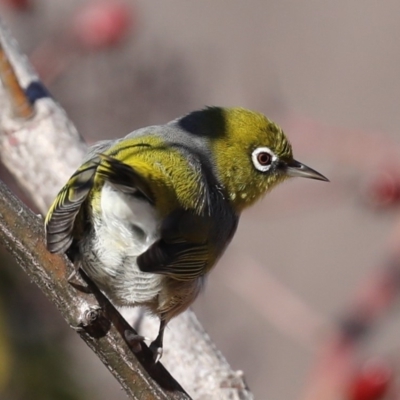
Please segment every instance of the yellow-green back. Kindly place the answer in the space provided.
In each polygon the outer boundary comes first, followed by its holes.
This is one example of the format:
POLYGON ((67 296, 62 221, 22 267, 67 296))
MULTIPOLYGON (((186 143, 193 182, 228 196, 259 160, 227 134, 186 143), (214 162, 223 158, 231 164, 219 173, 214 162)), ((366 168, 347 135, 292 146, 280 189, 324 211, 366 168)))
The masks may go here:
MULTIPOLYGON (((143 186, 143 192, 148 192, 151 199, 156 202, 156 206, 163 217, 178 207, 194 210, 200 214, 204 205, 204 198, 205 184, 199 171, 189 165, 187 159, 176 149, 167 145, 159 136, 149 135, 127 139, 118 143, 103 153, 132 168, 137 174, 143 186)), ((100 189, 107 175, 107 162, 105 159, 99 167, 96 174, 95 185, 92 191, 92 199, 96 202, 100 201, 100 189)))

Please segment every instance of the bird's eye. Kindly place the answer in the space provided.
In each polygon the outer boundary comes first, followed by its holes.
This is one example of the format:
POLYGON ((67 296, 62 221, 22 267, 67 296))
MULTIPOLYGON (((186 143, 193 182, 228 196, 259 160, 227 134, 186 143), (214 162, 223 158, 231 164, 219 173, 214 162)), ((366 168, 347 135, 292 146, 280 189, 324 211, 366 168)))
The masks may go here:
POLYGON ((252 154, 252 160, 254 165, 256 169, 262 172, 264 172, 268 171, 271 166, 273 162, 277 160, 277 156, 268 148, 266 147, 262 147, 254 150, 252 154))
POLYGON ((257 159, 260 165, 264 166, 269 165, 272 161, 272 157, 270 154, 265 152, 262 152, 257 155, 257 159))

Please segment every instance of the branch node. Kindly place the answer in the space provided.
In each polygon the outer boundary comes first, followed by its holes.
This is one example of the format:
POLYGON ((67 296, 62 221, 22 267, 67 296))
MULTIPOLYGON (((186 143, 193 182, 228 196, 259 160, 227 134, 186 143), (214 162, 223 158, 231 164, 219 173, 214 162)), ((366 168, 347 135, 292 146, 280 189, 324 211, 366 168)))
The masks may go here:
POLYGON ((97 339, 103 337, 107 334, 111 327, 111 323, 106 317, 103 312, 102 308, 96 305, 92 305, 88 307, 85 305, 86 308, 82 309, 79 316, 79 322, 77 328, 73 328, 79 331, 84 331, 92 337, 97 339))

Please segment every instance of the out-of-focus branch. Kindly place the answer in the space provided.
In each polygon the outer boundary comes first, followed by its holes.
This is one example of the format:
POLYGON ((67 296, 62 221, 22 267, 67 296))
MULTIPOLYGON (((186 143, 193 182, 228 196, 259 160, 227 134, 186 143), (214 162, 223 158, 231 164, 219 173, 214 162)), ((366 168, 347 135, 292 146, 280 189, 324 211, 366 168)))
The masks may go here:
POLYGON ((35 113, 27 119, 15 109, 15 105, 22 103, 21 96, 29 87, 31 91, 31 98, 40 96, 40 87, 31 86, 39 82, 37 77, 30 67, 26 58, 16 51, 16 44, 5 29, 0 24, 0 52, 3 56, 3 61, 0 65, 0 76, 3 84, 0 88, 0 159, 15 178, 19 186, 25 191, 32 201, 41 212, 45 213, 63 182, 67 180, 74 168, 78 166, 84 155, 87 147, 61 107, 51 97, 45 97, 38 100, 31 107, 35 113), (11 80, 14 84, 8 84, 11 80))
POLYGON ((28 119, 32 116, 34 112, 32 107, 18 81, 16 76, 13 72, 13 69, 2 46, 0 44, 0 69, 5 72, 5 71, 9 71, 9 73, 4 73, 2 78, 3 84, 7 89, 7 91, 15 93, 15 94, 11 100, 12 102, 12 107, 15 112, 15 117, 28 119))
MULTIPOLYGON (((42 96, 40 85, 35 87, 32 83, 39 82, 26 59, 18 50, 16 43, 5 30, 4 26, 0 25, 0 42, 11 66, 15 69, 17 80, 28 96, 34 107, 34 114, 29 118, 15 118, 12 99, 16 94, 6 86, 0 87, 0 158, 22 188, 41 212, 45 213, 59 189, 81 162, 87 147, 62 109, 51 97, 42 96)), ((172 373, 183 385, 194 399, 249 399, 253 398, 245 383, 241 372, 233 371, 219 351, 214 346, 192 312, 188 311, 171 322, 165 336, 166 345, 163 361, 172 373)), ((64 266, 54 266, 53 274, 43 274, 43 285, 53 285, 55 302, 67 308, 77 294, 66 283, 64 266), (66 298, 57 297, 58 289, 66 291, 66 298)), ((48 254, 39 238, 43 236, 43 232, 35 228, 33 235, 44 259, 49 259, 53 263, 60 262, 63 258, 48 254)), ((132 360, 124 343, 123 352, 117 356, 118 348, 114 348, 114 357, 120 357, 121 368, 126 368, 125 359, 132 360)), ((101 345, 103 339, 91 339, 88 344, 93 348, 101 345)), ((15 254, 20 262, 26 262, 22 256, 22 250, 17 246, 15 254)), ((146 318, 146 336, 149 325, 154 328, 157 322, 146 318)), ((3 81, 5 75, 14 71, 0 71, 3 81)), ((32 275, 35 282, 39 279, 36 272, 32 275)), ((142 373, 144 367, 138 367, 137 373, 142 373)), ((113 335, 110 343, 117 339, 113 335)), ((180 391, 176 396, 184 396, 180 391)), ((136 378, 132 374, 131 381, 136 378)), ((17 234, 12 240, 17 240, 17 234)), ((118 324, 111 318, 113 324, 118 324)), ((14 223, 18 225, 18 219, 14 223)), ((100 305, 104 308, 104 302, 100 305)))

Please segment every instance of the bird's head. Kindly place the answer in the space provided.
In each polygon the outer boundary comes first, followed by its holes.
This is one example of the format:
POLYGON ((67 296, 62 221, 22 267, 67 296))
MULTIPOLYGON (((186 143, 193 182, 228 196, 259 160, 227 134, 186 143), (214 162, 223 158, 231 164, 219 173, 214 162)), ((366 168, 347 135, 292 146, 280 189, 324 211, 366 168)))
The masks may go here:
POLYGON ((290 177, 302 177, 320 180, 329 181, 323 175, 294 159, 291 145, 281 128, 262 114, 241 108, 227 108, 211 107, 190 114, 182 119, 181 126, 188 128, 198 136, 204 137, 208 141, 211 152, 212 162, 217 172, 219 179, 234 207, 239 212, 244 208, 252 204, 279 183, 290 177))

